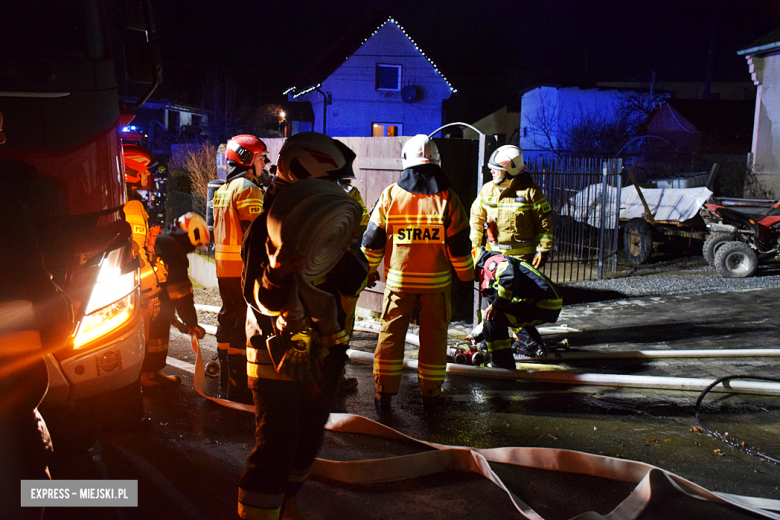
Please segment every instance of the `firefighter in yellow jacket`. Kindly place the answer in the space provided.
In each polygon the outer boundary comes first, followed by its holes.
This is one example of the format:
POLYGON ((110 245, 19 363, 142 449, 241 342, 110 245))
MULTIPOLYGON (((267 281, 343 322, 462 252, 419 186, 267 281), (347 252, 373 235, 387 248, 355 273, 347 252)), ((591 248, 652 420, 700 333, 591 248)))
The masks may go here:
POLYGON ((407 141, 402 150, 403 173, 399 181, 384 190, 372 213, 362 244, 372 272, 376 270, 384 257, 386 279, 380 335, 374 359, 375 403, 381 411, 389 409, 392 396, 397 394, 401 379, 405 338, 409 322, 415 307, 420 306, 420 345, 418 365, 418 385, 422 393, 424 409, 432 412, 444 403, 442 385, 445 378, 447 329, 451 316, 451 284, 453 267, 460 281, 470 282, 474 276, 466 212, 439 165, 439 154, 435 143, 424 135, 417 135, 407 141))
POLYGON ((525 169, 522 152, 518 147, 511 145, 504 145, 495 150, 488 161, 493 179, 482 187, 479 195, 471 207, 470 226, 471 230, 470 237, 474 251, 483 246, 484 228, 487 227, 488 235, 484 248, 489 251, 496 251, 532 264, 534 268, 541 269, 546 261, 552 246, 552 215, 551 208, 540 187, 533 182, 530 175, 525 169))
POLYGON ((216 191, 213 201, 215 257, 217 275, 222 304, 218 317, 217 340, 220 365, 220 386, 230 399, 241 400, 249 395, 246 383, 246 340, 245 325, 247 306, 242 293, 241 280, 243 265, 241 257, 241 246, 245 232, 254 219, 261 213, 264 196, 258 182, 262 175, 267 148, 262 141, 251 135, 238 135, 228 141, 226 156, 228 166, 227 182, 216 191))

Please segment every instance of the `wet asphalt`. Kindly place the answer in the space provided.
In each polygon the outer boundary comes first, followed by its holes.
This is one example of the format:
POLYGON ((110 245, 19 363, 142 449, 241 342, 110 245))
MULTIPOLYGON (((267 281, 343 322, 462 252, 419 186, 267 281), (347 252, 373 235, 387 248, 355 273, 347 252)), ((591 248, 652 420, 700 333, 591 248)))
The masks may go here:
MULTIPOLYGON (((405 369, 401 389, 389 413, 379 413, 373 405, 373 384, 370 363, 351 361, 346 372, 359 380, 357 391, 340 397, 334 411, 360 415, 384 424, 414 438, 442 444, 486 448, 509 446, 561 448, 650 463, 713 491, 780 500, 780 467, 761 455, 780 456, 780 396, 708 394, 701 412, 705 425, 736 440, 733 446, 705 433, 693 412, 699 392, 599 386, 577 386, 517 380, 447 375, 447 406, 434 415, 424 413, 414 373, 405 369), (751 455, 740 443, 759 450, 751 455)), ((183 377, 183 385, 170 393, 148 392, 144 397, 148 427, 137 431, 105 425, 90 452, 80 446, 63 444, 52 468, 53 478, 138 478, 141 497, 138 509, 48 510, 45 518, 235 518, 237 481, 252 444, 253 415, 223 408, 196 395, 189 366, 195 361, 187 337, 172 330, 171 357, 180 360, 165 370, 183 377)), ((565 305, 560 321, 574 331, 546 336, 550 340, 568 339, 572 351, 593 353, 646 350, 780 349, 777 313, 780 291, 773 289, 602 300, 602 296, 577 289, 577 304, 565 305)), ((520 518, 506 494, 484 478, 455 470, 424 477, 385 483, 349 485, 312 477, 299 494, 299 508, 311 519, 342 518, 520 518)), ((590 509, 606 515, 634 488, 625 482, 493 464, 495 470, 510 489, 546 519, 571 518, 590 509)), ((574 372, 713 379, 728 376, 780 378, 780 358, 739 358, 548 361, 574 372)), ((328 432, 319 457, 334 460, 361 460, 405 454, 420 449, 405 443, 361 435, 328 432)), ((673 512, 660 506, 648 509, 640 518, 674 518, 684 510, 688 517, 718 517, 696 505, 678 503, 673 512)), ((370 351, 376 343, 376 334, 360 332, 353 339, 353 348, 370 351)), ((213 336, 203 342, 204 356, 216 352, 213 336)), ((215 379, 208 379, 206 390, 216 394, 215 379)))

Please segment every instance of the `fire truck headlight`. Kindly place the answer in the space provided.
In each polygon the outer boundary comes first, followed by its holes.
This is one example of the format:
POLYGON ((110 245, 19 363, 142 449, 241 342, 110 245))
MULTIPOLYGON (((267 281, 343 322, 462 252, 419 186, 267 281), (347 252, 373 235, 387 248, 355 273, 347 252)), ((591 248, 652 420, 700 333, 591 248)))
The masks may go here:
POLYGON ((134 317, 138 304, 138 277, 137 270, 122 274, 120 265, 121 257, 121 250, 117 249, 109 254, 103 261, 88 303, 84 317, 79 325, 74 341, 74 348, 82 348, 97 339, 117 330, 130 321, 134 317))

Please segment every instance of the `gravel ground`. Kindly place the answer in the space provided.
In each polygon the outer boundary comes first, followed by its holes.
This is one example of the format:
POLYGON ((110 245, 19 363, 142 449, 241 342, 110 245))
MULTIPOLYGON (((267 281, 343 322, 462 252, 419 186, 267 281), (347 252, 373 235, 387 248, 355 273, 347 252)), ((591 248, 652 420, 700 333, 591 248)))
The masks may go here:
POLYGON ((760 266, 756 276, 742 279, 724 278, 719 275, 714 268, 708 265, 701 256, 693 256, 661 261, 644 266, 637 267, 622 265, 612 278, 598 281, 566 283, 565 287, 602 291, 614 291, 630 297, 671 295, 676 294, 692 294, 723 291, 745 290, 780 287, 780 263, 769 263, 760 266))

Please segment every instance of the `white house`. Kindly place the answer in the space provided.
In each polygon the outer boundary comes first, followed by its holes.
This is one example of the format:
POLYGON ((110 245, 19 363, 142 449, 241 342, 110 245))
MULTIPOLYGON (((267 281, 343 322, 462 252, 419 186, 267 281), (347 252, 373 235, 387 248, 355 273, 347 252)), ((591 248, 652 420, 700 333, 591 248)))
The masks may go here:
POLYGON ((287 90, 288 101, 310 103, 314 116, 314 124, 293 125, 292 134, 306 130, 314 130, 334 137, 405 136, 431 132, 443 124, 443 101, 456 91, 430 59, 415 43, 395 19, 389 18, 370 34, 366 30, 364 41, 344 41, 296 81, 296 85, 287 90))
POLYGON ((522 96, 519 132, 519 145, 527 158, 551 154, 550 149, 561 150, 561 133, 569 126, 588 117, 600 115, 607 118, 618 112, 628 92, 611 89, 546 86, 539 86, 526 91, 522 96))
POLYGON ((780 197, 780 28, 737 52, 746 57, 753 82, 757 86, 753 132, 751 151, 753 169, 758 181, 776 197, 780 197))

